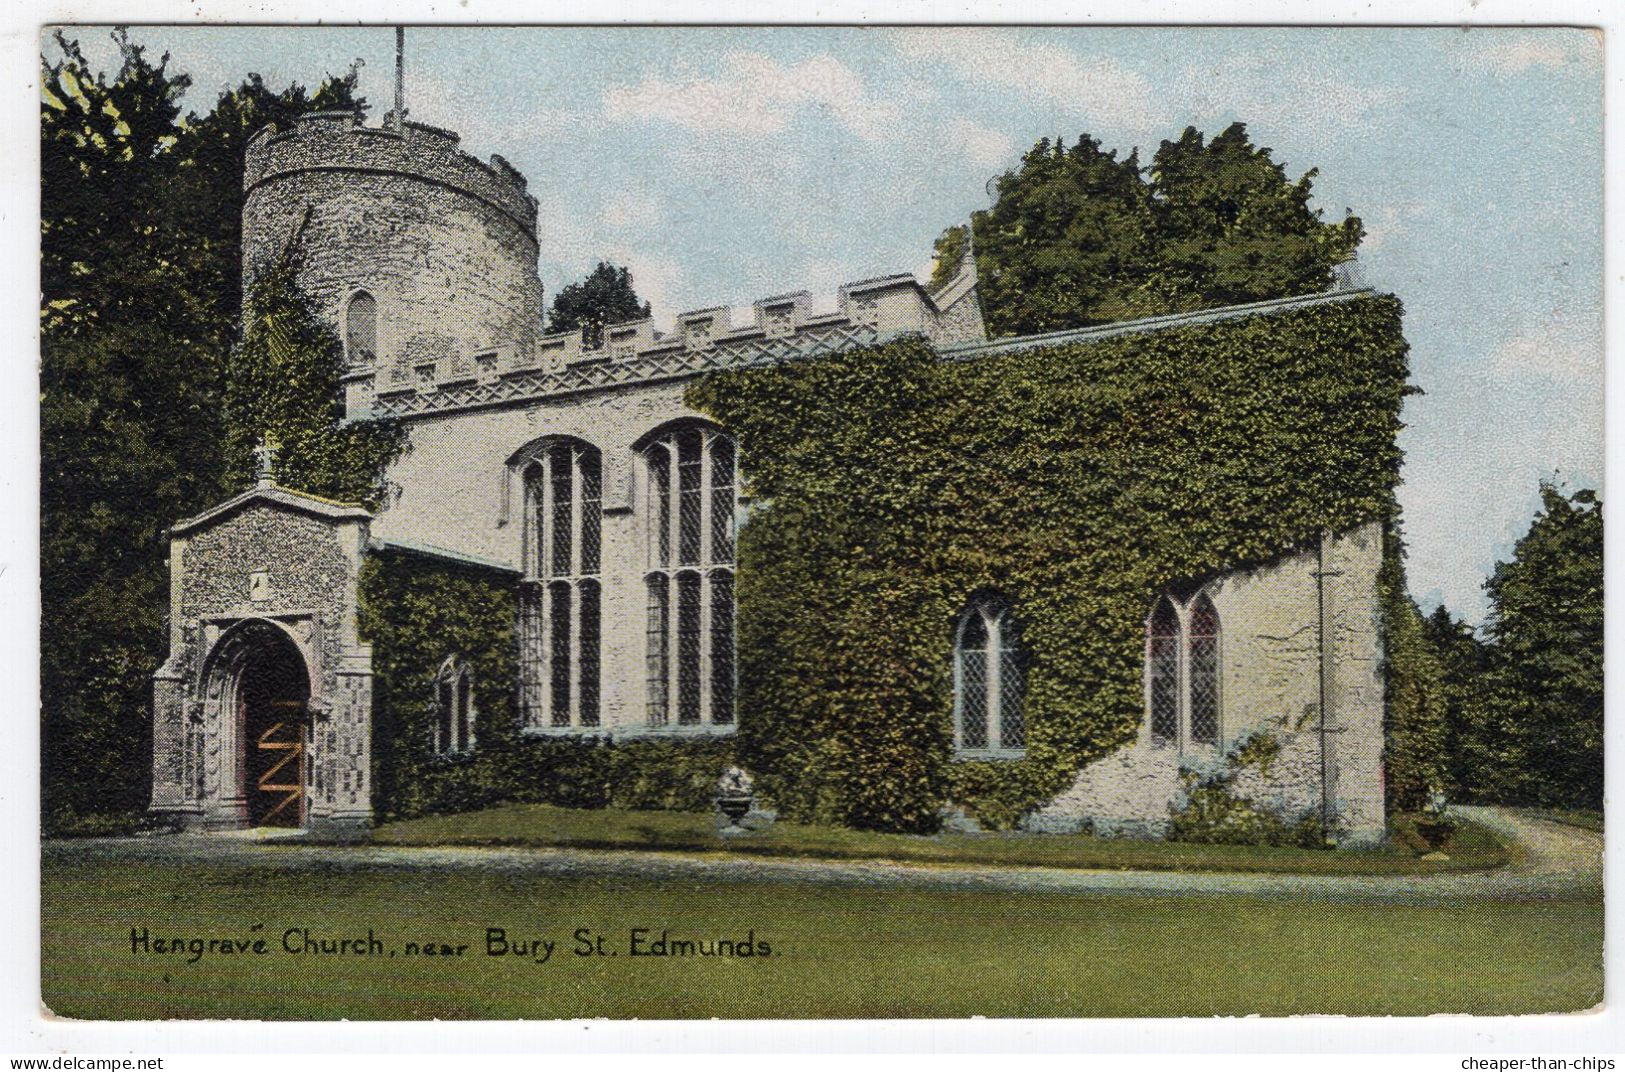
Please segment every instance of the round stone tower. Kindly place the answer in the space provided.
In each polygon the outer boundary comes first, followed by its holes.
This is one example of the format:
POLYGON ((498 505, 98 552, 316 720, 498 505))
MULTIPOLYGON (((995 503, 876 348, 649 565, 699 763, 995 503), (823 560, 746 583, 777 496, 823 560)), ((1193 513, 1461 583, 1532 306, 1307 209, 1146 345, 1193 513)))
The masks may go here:
POLYGON ((351 374, 377 374, 378 389, 427 377, 442 380, 472 367, 474 359, 500 353, 503 365, 522 360, 539 332, 543 293, 537 270, 537 203, 527 192, 525 178, 498 155, 488 164, 459 150, 457 134, 415 123, 369 128, 351 111, 305 115, 286 129, 264 128, 247 143, 243 224, 243 283, 275 258, 296 250, 302 286, 343 338, 351 374))

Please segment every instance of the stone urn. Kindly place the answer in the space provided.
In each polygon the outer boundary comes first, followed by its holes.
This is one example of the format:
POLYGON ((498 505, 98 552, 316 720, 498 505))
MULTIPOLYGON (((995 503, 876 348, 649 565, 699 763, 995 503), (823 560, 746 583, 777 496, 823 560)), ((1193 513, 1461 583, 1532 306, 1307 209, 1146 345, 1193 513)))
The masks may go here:
POLYGON ((748 773, 738 767, 730 767, 718 781, 716 799, 720 811, 728 819, 728 825, 724 829, 725 833, 743 832, 744 828, 741 821, 750 810, 754 800, 753 783, 748 773))

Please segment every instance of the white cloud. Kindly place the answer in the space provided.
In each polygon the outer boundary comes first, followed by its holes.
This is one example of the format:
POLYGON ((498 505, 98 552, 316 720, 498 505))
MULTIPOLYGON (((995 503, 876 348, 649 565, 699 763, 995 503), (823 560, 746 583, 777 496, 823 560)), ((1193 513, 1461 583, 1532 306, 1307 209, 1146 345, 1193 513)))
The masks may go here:
POLYGON ((942 72, 991 88, 1066 108, 1072 114, 1107 116, 1128 127, 1145 128, 1164 124, 1167 114, 1149 80, 1110 57, 1085 57, 1059 45, 1023 40, 1004 30, 923 28, 899 31, 897 48, 905 57, 938 65, 942 72))
POLYGON ((837 59, 822 54, 788 66, 757 52, 732 52, 723 58, 723 73, 715 77, 671 81, 649 73, 636 87, 613 87, 603 97, 604 115, 612 121, 662 120, 696 131, 751 135, 777 134, 788 128, 795 113, 808 107, 822 109, 853 134, 869 143, 884 139, 902 112, 892 101, 870 96, 859 74, 837 59))
POLYGON ((1301 143, 1327 140, 1363 126, 1371 113, 1402 101, 1405 92, 1395 85, 1361 82, 1323 64, 1283 58, 1273 54, 1236 55, 1219 65, 1189 66, 1164 87, 1177 112, 1188 121, 1210 121, 1219 116, 1233 116, 1246 122, 1256 142, 1286 135, 1301 143))
POLYGON ((664 205, 656 194, 646 189, 623 189, 611 193, 599 214, 599 221, 605 228, 625 231, 644 232, 652 230, 662 225, 666 218, 664 205))
POLYGON ((1366 232, 1360 246, 1360 253, 1367 254, 1388 246, 1411 231, 1416 221, 1427 218, 1428 206, 1420 201, 1409 201, 1393 204, 1380 205, 1372 213, 1360 213, 1366 232))
POLYGON ((1482 43, 1477 59, 1492 70, 1504 74, 1516 74, 1532 68, 1555 69, 1587 59, 1595 60, 1600 57, 1600 40, 1587 31, 1568 30, 1539 32, 1538 36, 1507 29, 1486 28, 1472 32, 1474 38, 1482 43))
POLYGON ((1559 309, 1545 321, 1523 330, 1502 342, 1490 355, 1490 370, 1496 377, 1513 378, 1534 375, 1585 391, 1595 392, 1599 397, 1602 388, 1603 352, 1600 324, 1590 317, 1586 323, 1566 315, 1559 309))
POLYGON ((1014 142, 1005 134, 962 117, 956 117, 947 124, 945 135, 963 160, 979 168, 992 168, 1010 163, 1014 155, 1014 142))

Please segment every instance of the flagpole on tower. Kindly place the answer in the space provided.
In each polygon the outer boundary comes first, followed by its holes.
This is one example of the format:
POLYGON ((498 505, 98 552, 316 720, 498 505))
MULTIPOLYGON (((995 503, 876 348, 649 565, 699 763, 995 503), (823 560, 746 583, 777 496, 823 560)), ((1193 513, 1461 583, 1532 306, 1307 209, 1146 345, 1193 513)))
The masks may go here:
POLYGON ((395 31, 396 41, 395 86, 394 118, 396 128, 403 131, 406 112, 405 101, 404 56, 404 26, 397 26, 395 31))

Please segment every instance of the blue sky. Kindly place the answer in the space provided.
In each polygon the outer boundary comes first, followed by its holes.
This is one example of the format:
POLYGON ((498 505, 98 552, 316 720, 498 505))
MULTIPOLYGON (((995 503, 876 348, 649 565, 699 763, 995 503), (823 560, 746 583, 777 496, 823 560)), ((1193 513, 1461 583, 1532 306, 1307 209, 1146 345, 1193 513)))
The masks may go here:
MULTIPOLYGON (((1404 509, 1412 589, 1427 609, 1441 601, 1477 622, 1485 609, 1481 581, 1529 524, 1539 479, 1557 473, 1572 487, 1602 487, 1602 47, 1584 30, 1300 28, 860 29, 540 29, 424 28, 408 30, 408 104, 412 118, 459 130, 471 152, 502 154, 526 174, 541 206, 541 275, 550 295, 603 257, 628 265, 658 316, 806 287, 830 301, 839 282, 898 270, 926 271, 933 237, 987 203, 986 184, 1040 136, 1091 134, 1144 158, 1189 123, 1211 134, 1238 118, 1294 175, 1318 167, 1315 203, 1332 219, 1352 207, 1370 231, 1360 253, 1364 281, 1403 298, 1415 381, 1426 391, 1406 406, 1404 509)), ((361 59, 362 89, 381 114, 393 95, 393 32, 390 28, 140 27, 132 34, 195 78, 186 106, 206 111, 217 92, 257 70, 273 84, 316 81, 361 59)), ((79 30, 92 59, 114 61, 104 30, 79 30)))

